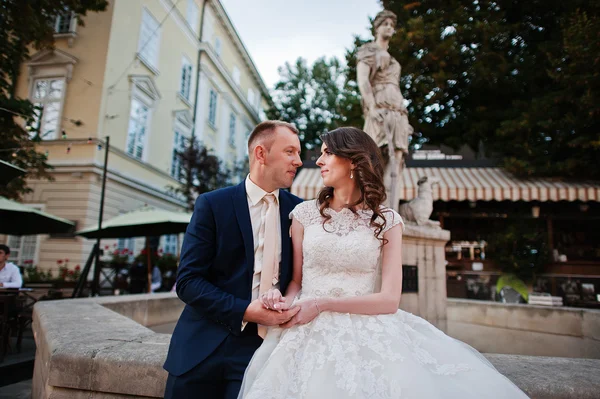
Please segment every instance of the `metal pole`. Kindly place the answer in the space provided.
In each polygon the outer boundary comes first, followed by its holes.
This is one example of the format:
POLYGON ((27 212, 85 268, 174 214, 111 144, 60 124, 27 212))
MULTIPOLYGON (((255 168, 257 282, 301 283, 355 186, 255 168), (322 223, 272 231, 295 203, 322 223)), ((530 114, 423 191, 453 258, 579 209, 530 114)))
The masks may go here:
MULTIPOLYGON (((110 146, 109 142, 111 137, 106 136, 105 147, 105 153, 103 169, 102 182, 100 204, 98 226, 98 233, 101 234, 103 216, 104 206, 105 192, 107 173, 107 167, 109 150, 110 146)), ((92 296, 98 295, 99 291, 100 265, 99 256, 100 258, 100 237, 98 237, 96 243, 96 248, 94 273, 94 277, 92 289, 92 296)))
POLYGON ((147 280, 148 278, 147 287, 147 293, 152 293, 151 287, 152 283, 152 267, 151 260, 150 245, 150 241, 149 237, 146 237, 146 241, 147 261, 147 280))

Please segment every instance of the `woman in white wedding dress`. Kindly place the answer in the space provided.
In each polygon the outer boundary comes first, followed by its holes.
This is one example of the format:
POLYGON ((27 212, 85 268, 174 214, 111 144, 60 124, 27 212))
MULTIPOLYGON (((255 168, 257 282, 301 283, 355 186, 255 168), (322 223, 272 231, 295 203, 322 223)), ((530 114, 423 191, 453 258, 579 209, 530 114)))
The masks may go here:
POLYGON ((323 135, 322 155, 317 162, 326 187, 320 192, 318 200, 301 203, 293 210, 292 235, 294 258, 293 280, 284 296, 277 290, 271 290, 261 298, 265 307, 277 310, 298 306, 302 309, 286 324, 269 330, 262 345, 255 353, 246 371, 239 398, 250 399, 430 398, 527 398, 522 391, 493 367, 484 357, 471 347, 448 336, 423 319, 397 308, 401 298, 402 276, 401 254, 403 222, 396 212, 381 205, 385 199, 382 160, 376 143, 363 131, 353 128, 340 128, 323 135), (381 288, 376 291, 376 280, 381 267, 381 288))

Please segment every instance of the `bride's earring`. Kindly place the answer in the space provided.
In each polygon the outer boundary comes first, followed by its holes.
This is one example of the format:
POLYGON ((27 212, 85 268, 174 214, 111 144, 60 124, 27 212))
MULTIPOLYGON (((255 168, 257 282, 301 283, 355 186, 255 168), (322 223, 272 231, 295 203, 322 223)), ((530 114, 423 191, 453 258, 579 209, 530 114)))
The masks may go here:
POLYGON ((351 169, 350 175, 350 179, 353 179, 353 172, 351 169))

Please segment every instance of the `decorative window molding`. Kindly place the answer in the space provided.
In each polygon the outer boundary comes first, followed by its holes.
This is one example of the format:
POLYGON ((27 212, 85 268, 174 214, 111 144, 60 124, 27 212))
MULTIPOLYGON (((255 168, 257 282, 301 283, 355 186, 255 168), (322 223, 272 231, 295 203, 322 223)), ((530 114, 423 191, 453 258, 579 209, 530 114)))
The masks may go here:
POLYGON ((30 60, 26 63, 30 82, 35 79, 46 77, 64 77, 69 82, 72 78, 74 65, 78 63, 78 59, 72 55, 58 49, 52 50, 43 50, 33 55, 30 60))
POLYGON ((193 117, 191 113, 187 110, 178 110, 173 112, 174 117, 175 119, 175 123, 183 125, 182 126, 185 131, 189 131, 189 132, 191 136, 191 131, 193 127, 193 117))
POLYGON ((131 93, 131 103, 130 107, 128 131, 125 152, 131 156, 140 160, 145 161, 147 157, 147 146, 150 133, 152 110, 160 98, 160 94, 152 78, 140 75, 134 75, 129 77, 132 84, 131 93))
POLYGON ((43 139, 58 139, 62 124, 62 112, 66 95, 67 84, 72 78, 74 67, 79 60, 68 53, 57 49, 52 50, 44 50, 34 54, 26 64, 28 70, 29 90, 29 98, 38 108, 32 136, 39 135, 43 139))
POLYGON ((158 100, 162 97, 152 77, 144 75, 130 75, 129 78, 134 88, 139 90, 149 97, 153 102, 158 100))

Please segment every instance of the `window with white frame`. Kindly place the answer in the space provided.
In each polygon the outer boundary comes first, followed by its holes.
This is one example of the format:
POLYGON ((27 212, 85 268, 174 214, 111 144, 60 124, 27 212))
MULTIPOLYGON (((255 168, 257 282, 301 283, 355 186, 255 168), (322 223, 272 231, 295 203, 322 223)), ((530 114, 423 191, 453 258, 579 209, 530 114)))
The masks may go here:
POLYGON ((199 10, 195 0, 188 0, 187 5, 186 14, 186 18, 187 22, 194 32, 198 34, 199 20, 199 10))
POLYGON ((261 99, 260 91, 256 90, 255 93, 255 103, 253 104, 256 110, 259 111, 261 99))
POLYGON ((176 233, 171 235, 163 235, 162 238, 162 249, 164 254, 166 254, 177 255, 178 251, 177 245, 178 243, 177 237, 176 233))
POLYGON ((55 33, 59 34, 63 34, 70 33, 74 32, 75 24, 75 15, 70 12, 57 16, 54 22, 54 29, 55 33))
POLYGON ((62 107, 65 94, 65 78, 47 78, 45 79, 36 79, 33 84, 31 98, 33 103, 36 108, 34 118, 32 136, 36 136, 39 132, 39 137, 43 139, 56 139, 61 126, 61 119, 62 107))
POLYGON ((146 75, 130 75, 130 80, 132 84, 128 129, 125 150, 128 154, 137 159, 145 161, 150 132, 152 113, 155 103, 161 98, 153 78, 146 75))
POLYGON ((231 147, 235 147, 236 133, 236 121, 237 119, 235 113, 232 112, 230 115, 229 126, 229 144, 231 147))
POLYGON ((184 56, 182 59, 181 75, 180 92, 181 96, 185 98, 189 102, 190 98, 192 75, 192 65, 188 58, 184 56))
POLYGON ((158 21, 152 16, 148 10, 144 8, 142 15, 142 20, 138 45, 138 56, 153 67, 158 69, 158 63, 160 40, 161 33, 158 21))
POLYGON ((174 138, 172 156, 171 168, 170 173, 172 177, 178 180, 183 180, 184 176, 182 168, 182 163, 179 154, 185 150, 186 142, 186 137, 183 132, 176 128, 174 132, 174 138))
POLYGON ((9 261, 21 266, 33 266, 36 262, 38 247, 38 235, 28 235, 26 236, 8 236, 8 246, 10 249, 10 256, 9 261))
POLYGON ((247 99, 251 106, 254 106, 255 98, 254 90, 250 88, 249 87, 247 94, 247 99))
POLYGON ((217 96, 217 92, 213 89, 211 87, 209 94, 209 112, 208 119, 209 123, 213 126, 216 126, 217 103, 218 98, 217 96))
MULTIPOLYGON (((7 245, 10 250, 10 256, 9 261, 14 263, 19 266, 30 267, 36 265, 39 246, 39 235, 12 236, 10 234, 7 238, 7 245)), ((39 210, 42 210, 42 205, 36 205, 28 204, 29 207, 39 210)))
POLYGON ((135 256, 134 254, 135 248, 135 239, 133 238, 121 238, 117 240, 117 248, 119 252, 119 254, 123 255, 127 255, 129 263, 133 261, 135 256))
POLYGON ((232 76, 234 81, 237 85, 240 85, 240 80, 241 74, 239 69, 237 66, 233 66, 232 76))
POLYGON ((142 159, 144 154, 144 150, 146 139, 146 132, 148 128, 149 107, 137 98, 133 98, 131 103, 127 141, 126 150, 128 154, 138 159, 142 159))
POLYGON ((218 37, 215 37, 215 51, 218 56, 221 56, 222 50, 222 43, 220 37, 216 36, 218 37))

